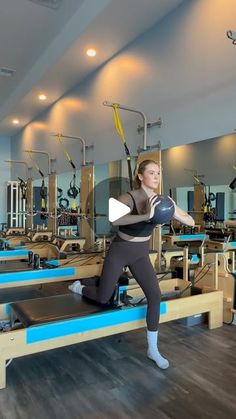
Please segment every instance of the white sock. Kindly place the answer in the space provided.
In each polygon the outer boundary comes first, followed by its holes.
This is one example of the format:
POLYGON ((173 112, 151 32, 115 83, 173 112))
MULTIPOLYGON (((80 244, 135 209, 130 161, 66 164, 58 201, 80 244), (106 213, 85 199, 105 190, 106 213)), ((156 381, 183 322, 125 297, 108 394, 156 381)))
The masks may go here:
POLYGON ((147 335, 148 347, 147 356, 151 359, 156 362, 157 366, 162 369, 165 369, 169 367, 169 363, 167 359, 166 359, 160 354, 157 346, 158 338, 158 331, 151 331, 147 330, 147 335))
POLYGON ((68 287, 72 292, 77 293, 81 295, 82 295, 82 290, 84 286, 85 285, 81 285, 81 282, 78 280, 76 281, 68 287))

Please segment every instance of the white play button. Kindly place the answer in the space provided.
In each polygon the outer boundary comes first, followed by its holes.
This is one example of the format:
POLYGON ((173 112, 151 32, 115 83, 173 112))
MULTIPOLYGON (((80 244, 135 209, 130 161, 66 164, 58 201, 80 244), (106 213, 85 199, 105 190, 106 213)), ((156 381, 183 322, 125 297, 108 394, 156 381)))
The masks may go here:
POLYGON ((108 217, 110 222, 113 222, 127 214, 130 213, 130 207, 113 198, 110 198, 109 201, 109 210, 108 217))

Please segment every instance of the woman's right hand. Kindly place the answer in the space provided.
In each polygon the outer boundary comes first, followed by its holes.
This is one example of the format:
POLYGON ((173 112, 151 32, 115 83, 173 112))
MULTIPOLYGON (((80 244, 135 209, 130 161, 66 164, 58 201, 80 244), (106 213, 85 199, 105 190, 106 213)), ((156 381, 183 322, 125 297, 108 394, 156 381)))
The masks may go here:
POLYGON ((148 221, 153 218, 153 217, 155 213, 155 209, 158 204, 162 201, 158 200, 158 195, 155 195, 150 198, 149 199, 149 211, 147 215, 148 215, 148 221))

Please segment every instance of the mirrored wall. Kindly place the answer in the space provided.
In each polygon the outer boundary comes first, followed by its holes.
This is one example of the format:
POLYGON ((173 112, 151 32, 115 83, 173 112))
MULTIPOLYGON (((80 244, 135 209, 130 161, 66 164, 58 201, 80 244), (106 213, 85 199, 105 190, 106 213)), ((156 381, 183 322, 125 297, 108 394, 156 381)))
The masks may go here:
MULTIPOLYGON (((227 219, 236 219, 236 191, 231 191, 228 185, 215 185, 211 186, 205 186, 205 195, 206 201, 210 202, 211 208, 215 210, 216 217, 216 221, 221 221, 227 219)), ((176 187, 176 201, 178 205, 186 211, 190 212, 194 211, 194 202, 193 197, 194 191, 194 187, 176 187)))

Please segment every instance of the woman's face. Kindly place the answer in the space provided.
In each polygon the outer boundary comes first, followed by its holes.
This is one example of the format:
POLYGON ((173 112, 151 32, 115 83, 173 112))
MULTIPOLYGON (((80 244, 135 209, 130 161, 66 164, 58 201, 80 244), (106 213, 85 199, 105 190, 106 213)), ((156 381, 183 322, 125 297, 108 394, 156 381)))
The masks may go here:
POLYGON ((138 176, 142 184, 143 185, 147 187, 152 189, 156 189, 158 187, 160 180, 160 169, 158 165, 154 163, 151 163, 147 165, 143 173, 144 174, 139 174, 138 176))

